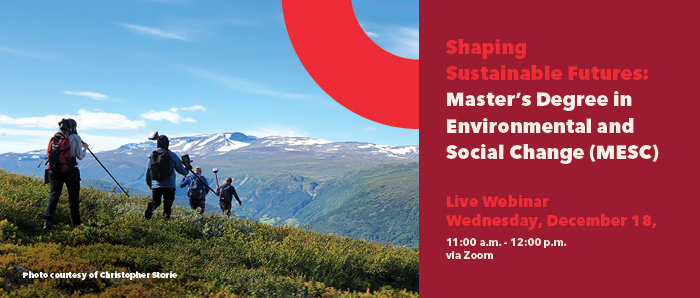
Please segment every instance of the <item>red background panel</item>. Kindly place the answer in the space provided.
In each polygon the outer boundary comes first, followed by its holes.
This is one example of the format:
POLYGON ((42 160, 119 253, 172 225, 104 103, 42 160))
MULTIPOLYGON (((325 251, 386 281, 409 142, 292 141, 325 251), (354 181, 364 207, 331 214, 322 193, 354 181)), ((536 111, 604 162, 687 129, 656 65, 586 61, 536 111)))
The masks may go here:
POLYGON ((495 298, 510 295, 553 297, 587 296, 662 297, 697 295, 698 265, 698 140, 697 107, 698 53, 696 9, 687 1, 665 1, 650 5, 639 2, 556 2, 446 1, 420 2, 420 144, 421 148, 420 201, 420 294, 425 297, 468 296, 485 294, 495 298), (462 121, 553 121, 624 121, 634 117, 634 134, 446 134, 446 118, 462 121), (561 107, 514 106, 510 107, 446 107, 446 92, 510 94, 578 94, 607 95, 611 103, 605 107, 577 107, 568 113, 561 107), (561 81, 447 81, 447 66, 462 68, 500 68, 501 64, 509 68, 549 67, 561 69, 565 75, 561 81), (497 38, 502 42, 527 43, 527 57, 518 60, 512 55, 491 55, 485 60, 478 55, 451 55, 446 53, 446 41, 460 38, 471 43, 494 43, 497 38), (447 227, 446 214, 474 216, 478 213, 490 217, 537 216, 544 227, 533 230, 521 227, 447 227), (648 81, 568 81, 566 75, 568 66, 610 68, 648 69, 648 81), (641 159, 591 161, 587 152, 591 145, 658 145, 658 162, 641 159), (584 148, 585 158, 566 165, 556 160, 516 160, 509 157, 508 148, 528 143, 531 147, 584 148), (508 241, 512 238, 563 239, 567 247, 448 247, 447 238, 508 241), (595 217, 601 215, 629 217, 626 227, 546 227, 546 215, 595 217), (502 143, 506 149, 504 160, 447 159, 447 145, 474 148, 482 144, 492 148, 502 143), (481 196, 550 197, 548 208, 484 208, 481 196), (447 260, 445 253, 453 251, 493 252, 494 260, 447 260), (476 208, 447 208, 446 196, 477 197, 481 204, 476 208), (613 91, 633 96, 633 105, 629 107, 612 107, 613 91), (650 215, 657 228, 633 227, 633 215, 650 215))

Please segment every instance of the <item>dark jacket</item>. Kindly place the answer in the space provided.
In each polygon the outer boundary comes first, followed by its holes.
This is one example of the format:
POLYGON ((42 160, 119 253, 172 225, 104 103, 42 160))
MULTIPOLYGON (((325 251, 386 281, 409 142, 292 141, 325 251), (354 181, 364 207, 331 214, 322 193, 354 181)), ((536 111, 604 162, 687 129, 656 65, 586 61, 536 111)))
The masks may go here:
POLYGON ((185 175, 188 173, 180 161, 180 158, 173 152, 168 150, 173 167, 174 171, 169 177, 163 180, 152 180, 149 169, 151 162, 149 157, 148 164, 146 168, 146 182, 149 187, 156 188, 176 188, 176 176, 175 172, 185 175))
POLYGON ((232 201, 232 197, 235 197, 239 204, 240 205, 242 204, 237 194, 235 189, 231 184, 225 183, 224 182, 216 191, 220 194, 219 199, 222 202, 231 203, 232 201), (230 191, 225 191, 226 189, 230 189, 230 191))

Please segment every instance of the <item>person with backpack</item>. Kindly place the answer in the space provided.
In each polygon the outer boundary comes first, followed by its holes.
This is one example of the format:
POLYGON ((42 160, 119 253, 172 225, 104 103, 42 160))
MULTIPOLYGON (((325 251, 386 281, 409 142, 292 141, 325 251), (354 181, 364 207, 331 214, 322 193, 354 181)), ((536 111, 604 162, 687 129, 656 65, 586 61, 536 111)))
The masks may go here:
POLYGON ((157 140, 157 149, 149 156, 149 160, 146 172, 146 183, 152 191, 152 201, 148 203, 144 218, 149 219, 153 216, 153 212, 161 203, 161 197, 163 200, 164 209, 163 213, 166 219, 170 218, 172 205, 174 201, 175 195, 176 176, 175 172, 179 173, 186 178, 187 171, 179 159, 177 155, 169 150, 169 139, 164 135, 160 135, 157 140))
POLYGON ((200 210, 200 214, 203 214, 205 210, 206 200, 206 196, 209 190, 207 186, 208 184, 207 178, 201 175, 202 172, 200 167, 196 167, 194 170, 195 174, 185 178, 183 178, 180 184, 180 188, 185 188, 183 187, 188 186, 187 195, 189 199, 190 207, 195 211, 199 206, 200 210))
POLYGON ((226 177, 224 184, 220 185, 217 190, 219 194, 219 202, 221 210, 226 216, 230 216, 232 207, 232 197, 235 197, 239 204, 239 206, 243 206, 236 192, 235 188, 231 185, 232 181, 232 177, 226 177))
POLYGON ((48 169, 47 174, 50 186, 50 195, 47 206, 43 214, 44 222, 43 230, 51 230, 53 223, 56 209, 64 184, 66 185, 69 199, 69 207, 72 225, 75 227, 82 225, 80 217, 79 201, 80 183, 80 172, 77 166, 77 160, 81 160, 85 157, 88 144, 82 141, 81 137, 77 134, 77 124, 75 120, 70 118, 64 118, 58 123, 59 131, 50 140, 47 151, 47 159, 48 169))

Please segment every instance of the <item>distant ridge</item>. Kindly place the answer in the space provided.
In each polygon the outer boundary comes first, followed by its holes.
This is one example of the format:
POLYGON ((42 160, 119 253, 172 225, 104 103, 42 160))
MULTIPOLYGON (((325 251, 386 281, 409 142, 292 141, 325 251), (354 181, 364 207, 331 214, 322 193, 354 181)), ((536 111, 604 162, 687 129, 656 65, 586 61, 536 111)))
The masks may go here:
MULTIPOLYGON (((170 149, 178 155, 188 154, 196 167, 200 167, 215 189, 217 175, 221 184, 226 177, 231 177, 244 206, 234 208, 239 215, 271 224, 308 225, 317 230, 410 247, 418 246, 418 176, 419 146, 392 146, 358 142, 334 142, 317 138, 272 136, 260 138, 235 132, 221 133, 170 138, 170 149), (213 174, 211 168, 218 168, 218 175, 213 174)), ((113 150, 95 152, 98 158, 123 187, 149 194, 149 190, 145 183, 145 171, 149 156, 156 147, 152 140, 138 143, 130 143, 113 150)), ((16 173, 41 177, 45 168, 40 159, 46 155, 42 149, 23 153, 0 154, 0 168, 16 173)), ((90 155, 78 163, 82 178, 99 189, 110 191, 115 185, 110 177, 90 155)), ((218 212, 218 198, 210 194, 207 198, 207 211, 218 212)), ((177 204, 188 205, 184 188, 176 188, 177 204)))

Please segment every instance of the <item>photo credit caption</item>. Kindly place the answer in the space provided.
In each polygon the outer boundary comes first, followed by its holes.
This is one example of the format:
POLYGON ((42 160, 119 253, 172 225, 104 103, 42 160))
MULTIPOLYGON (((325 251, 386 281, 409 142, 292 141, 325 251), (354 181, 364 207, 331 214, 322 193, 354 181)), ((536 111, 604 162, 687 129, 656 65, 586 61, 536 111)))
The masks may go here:
POLYGON ((84 280, 88 278, 93 279, 97 278, 114 279, 127 279, 131 280, 136 279, 144 279, 148 278, 163 279, 173 279, 178 277, 177 273, 170 272, 166 273, 158 272, 145 273, 135 272, 120 272, 98 271, 86 273, 68 272, 55 273, 35 272, 28 271, 22 273, 22 278, 37 279, 79 279, 84 280))

